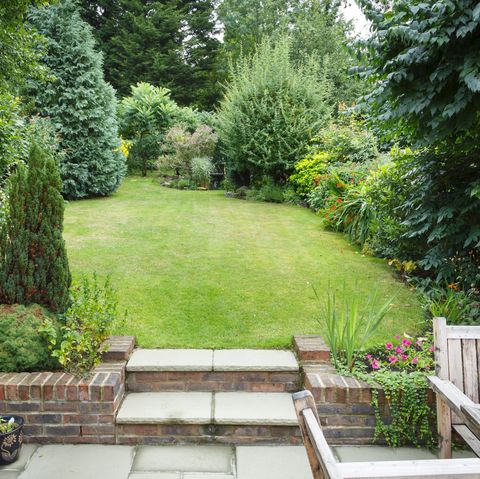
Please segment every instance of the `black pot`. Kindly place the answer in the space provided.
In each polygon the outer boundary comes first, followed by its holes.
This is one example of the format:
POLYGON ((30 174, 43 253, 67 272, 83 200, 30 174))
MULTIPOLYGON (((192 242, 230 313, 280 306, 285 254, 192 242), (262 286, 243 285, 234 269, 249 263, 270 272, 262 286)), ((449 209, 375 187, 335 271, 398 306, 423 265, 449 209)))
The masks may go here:
POLYGON ((24 418, 17 416, 0 416, 1 419, 8 421, 13 417, 15 423, 19 426, 7 433, 0 433, 0 465, 3 465, 12 463, 18 458, 23 441, 23 434, 24 418))

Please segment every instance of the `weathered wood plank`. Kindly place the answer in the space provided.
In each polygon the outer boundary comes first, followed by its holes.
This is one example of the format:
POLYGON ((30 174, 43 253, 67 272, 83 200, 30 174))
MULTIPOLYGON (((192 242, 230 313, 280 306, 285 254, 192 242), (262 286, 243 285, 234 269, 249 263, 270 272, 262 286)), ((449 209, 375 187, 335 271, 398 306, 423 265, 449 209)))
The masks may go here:
POLYGON ((478 479, 480 476, 480 459, 476 458, 471 458, 467 459, 435 460, 401 461, 370 462, 354 463, 345 463, 339 464, 339 468, 342 474, 342 479, 422 479, 426 478, 447 479, 455 479, 459 478, 466 479, 478 479))
POLYGON ((436 374, 440 379, 449 379, 448 362, 448 347, 446 329, 446 319, 441 317, 435 317, 433 320, 433 326, 434 340, 435 352, 436 374))
POLYGON ((447 335, 447 339, 480 339, 480 326, 447 326, 446 331, 447 335))
POLYGON ((452 340, 448 340, 448 353, 449 375, 448 379, 461 391, 464 392, 463 375, 463 369, 462 346, 462 341, 459 339, 452 340))
POLYGON ((462 415, 465 423, 474 434, 478 437, 480 437, 480 407, 478 404, 473 406, 463 405, 461 407, 462 415))
POLYGON ((467 426, 463 425, 454 425, 453 427, 457 432, 461 436, 476 455, 480 457, 480 441, 467 426))
POLYGON ((314 479, 341 479, 337 466, 336 460, 324 436, 319 424, 319 419, 314 398, 312 394, 308 391, 302 391, 292 395, 304 443, 314 479))
POLYGON ((461 407, 464 406, 470 407, 475 406, 475 403, 449 381, 442 380, 435 376, 429 376, 428 379, 433 389, 436 393, 441 395, 442 399, 446 402, 450 409, 457 414, 462 415, 461 407))
POLYGON ((463 373, 464 393, 477 404, 479 400, 478 387, 478 367, 477 363, 476 340, 470 339, 464 339, 462 342, 463 368, 463 373))

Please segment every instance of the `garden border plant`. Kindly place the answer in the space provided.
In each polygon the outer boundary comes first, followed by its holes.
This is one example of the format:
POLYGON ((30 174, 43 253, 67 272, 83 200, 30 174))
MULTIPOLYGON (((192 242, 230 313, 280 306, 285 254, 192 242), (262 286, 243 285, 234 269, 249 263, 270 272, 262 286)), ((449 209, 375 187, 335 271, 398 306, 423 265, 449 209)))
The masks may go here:
POLYGON ((431 334, 414 340, 405 334, 403 339, 398 334, 392 342, 388 342, 381 348, 373 348, 366 352, 363 348, 365 342, 380 324, 388 312, 391 300, 380 307, 375 305, 374 296, 370 295, 363 312, 359 314, 359 302, 338 306, 334 294, 328 292, 323 312, 327 325, 327 334, 325 338, 330 348, 333 365, 339 374, 354 377, 365 382, 371 386, 371 404, 374 409, 375 419, 375 430, 374 441, 383 438, 388 445, 394 447, 405 445, 423 446, 433 448, 436 444, 436 435, 432 432, 435 416, 434 412, 428 403, 428 386, 426 374, 431 372, 434 367, 432 339, 431 334), (383 400, 378 389, 381 385, 383 400), (364 321, 359 321, 360 314, 364 321))

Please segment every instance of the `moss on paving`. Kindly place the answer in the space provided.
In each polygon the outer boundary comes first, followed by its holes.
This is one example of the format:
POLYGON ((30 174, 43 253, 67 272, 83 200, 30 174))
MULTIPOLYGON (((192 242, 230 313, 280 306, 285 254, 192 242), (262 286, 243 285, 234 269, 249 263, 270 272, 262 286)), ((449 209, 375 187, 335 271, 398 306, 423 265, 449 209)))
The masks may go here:
POLYGON ((384 260, 364 256, 339 234, 323 230, 320 219, 310 211, 300 207, 227 199, 221 191, 181 191, 160 187, 153 178, 127 178, 117 194, 107 198, 70 202, 66 208, 65 233, 70 263, 74 276, 96 271, 101 275, 110 274, 119 292, 121 307, 128 309, 128 320, 121 333, 134 334, 142 347, 252 347, 287 347, 294 333, 322 333, 323 325, 318 322, 318 306, 311 284, 322 294, 329 285, 347 294, 366 298, 372 288, 378 288, 383 299, 395 295, 394 307, 373 341, 381 341, 403 331, 414 332, 423 321, 423 314, 413 292, 396 280, 384 260))

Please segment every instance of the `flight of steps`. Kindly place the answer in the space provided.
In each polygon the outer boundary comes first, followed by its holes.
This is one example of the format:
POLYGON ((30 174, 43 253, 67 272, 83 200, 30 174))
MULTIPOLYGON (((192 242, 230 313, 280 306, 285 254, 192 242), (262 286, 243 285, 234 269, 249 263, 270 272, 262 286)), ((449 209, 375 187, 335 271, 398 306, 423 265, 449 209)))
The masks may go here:
POLYGON ((289 351, 265 350, 226 350, 136 349, 127 364, 127 394, 116 416, 117 444, 205 443, 252 444, 267 443, 295 444, 302 442, 290 393, 300 389, 300 369, 294 354, 289 351))

